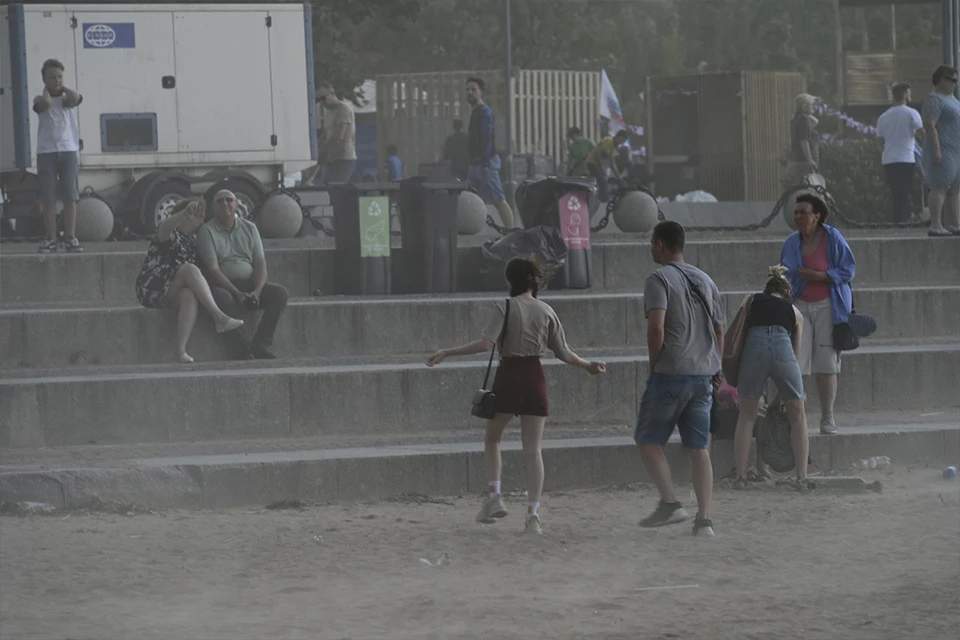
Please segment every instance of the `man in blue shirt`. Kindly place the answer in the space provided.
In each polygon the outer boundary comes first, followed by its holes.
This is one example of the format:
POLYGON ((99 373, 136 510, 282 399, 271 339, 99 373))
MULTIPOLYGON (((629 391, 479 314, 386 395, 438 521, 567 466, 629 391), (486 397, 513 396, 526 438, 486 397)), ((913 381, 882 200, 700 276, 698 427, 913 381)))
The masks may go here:
POLYGON ((391 181, 398 181, 402 179, 402 162, 398 155, 398 149, 396 145, 390 144, 385 149, 387 157, 384 163, 383 172, 386 180, 391 181))
POLYGON ((481 78, 471 77, 466 81, 466 97, 469 104, 473 106, 468 129, 468 144, 470 155, 470 164, 468 174, 468 180, 472 188, 476 190, 486 202, 494 204, 498 210, 503 226, 509 229, 513 227, 513 213, 505 199, 499 173, 501 166, 500 158, 494 151, 494 116, 491 108, 484 103, 485 83, 481 78))

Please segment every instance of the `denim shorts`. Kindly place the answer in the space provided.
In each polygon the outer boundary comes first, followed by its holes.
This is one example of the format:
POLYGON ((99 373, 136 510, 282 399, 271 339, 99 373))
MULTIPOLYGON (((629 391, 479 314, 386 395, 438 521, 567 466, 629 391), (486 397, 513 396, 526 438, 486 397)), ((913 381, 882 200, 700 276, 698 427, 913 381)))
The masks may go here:
POLYGON ((54 203, 59 200, 68 202, 79 200, 78 172, 79 166, 79 154, 75 152, 50 152, 37 154, 37 170, 40 187, 40 202, 45 203, 54 203))
POLYGON ((757 398, 765 394, 767 379, 773 379, 783 402, 805 398, 800 367, 794 352, 790 334, 783 326, 765 326, 749 328, 741 356, 738 380, 738 392, 741 397, 757 398))
POLYGON ((469 167, 468 174, 468 181, 471 187, 478 192, 485 202, 495 204, 505 200, 500 174, 501 163, 499 156, 492 156, 488 166, 473 162, 469 167))
POLYGON ((706 449, 709 443, 710 415, 713 400, 711 376, 672 375, 655 373, 648 378, 639 411, 634 438, 638 444, 666 445, 676 425, 684 447, 690 449, 706 449))

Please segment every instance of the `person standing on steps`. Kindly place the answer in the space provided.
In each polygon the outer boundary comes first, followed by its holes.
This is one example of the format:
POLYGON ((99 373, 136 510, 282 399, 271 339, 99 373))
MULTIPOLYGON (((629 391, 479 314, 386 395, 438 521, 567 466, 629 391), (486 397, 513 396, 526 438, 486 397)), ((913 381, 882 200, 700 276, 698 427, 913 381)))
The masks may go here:
POLYGON ((960 102, 955 96, 958 84, 958 68, 941 65, 935 71, 932 77, 934 88, 922 105, 922 117, 925 129, 925 141, 923 159, 923 171, 926 184, 929 188, 930 229, 927 234, 933 237, 960 235, 960 102))
POLYGON ((495 151, 494 138, 494 115, 492 109, 484 103, 485 83, 481 78, 471 77, 466 81, 466 98, 472 109, 468 130, 468 146, 470 158, 468 173, 468 180, 472 188, 476 190, 485 201, 495 205, 499 213, 502 224, 506 229, 512 229, 514 225, 513 211, 506 201, 500 177, 501 161, 495 151))
POLYGON ((328 112, 325 119, 327 135, 324 139, 320 150, 322 160, 320 169, 313 181, 314 186, 326 186, 330 184, 350 182, 356 166, 357 157, 355 142, 355 115, 352 106, 344 100, 340 100, 331 84, 322 82, 317 89, 316 96, 319 103, 328 112))
POLYGON ((214 195, 214 218, 202 226, 198 235, 198 251, 216 303, 228 315, 235 317, 245 309, 250 311, 260 309, 264 312, 251 344, 239 329, 225 334, 232 342, 238 359, 274 359, 275 355, 270 350, 280 317, 287 305, 288 293, 283 286, 269 282, 266 262, 261 238, 255 223, 237 216, 238 205, 235 193, 224 189, 214 195))
POLYGON ((814 375, 821 409, 820 433, 830 435, 838 433, 833 411, 837 392, 837 378, 840 371, 840 354, 833 342, 834 326, 849 321, 852 310, 852 292, 850 284, 856 274, 856 263, 853 253, 843 235, 834 227, 824 224, 830 210, 822 199, 812 194, 804 194, 797 197, 794 214, 794 219, 797 230, 786 239, 781 253, 781 264, 786 267, 791 284, 794 301, 804 320, 799 361, 803 375, 814 375))
POLYGON ((68 252, 82 252, 83 248, 75 235, 77 208, 79 197, 78 173, 79 167, 79 129, 75 110, 83 101, 82 95, 64 85, 64 65, 57 59, 47 59, 42 66, 43 94, 34 98, 33 109, 38 115, 37 168, 46 237, 37 248, 39 253, 57 252, 57 202, 62 200, 65 245, 68 252))
POLYGON ((462 181, 468 180, 470 161, 470 151, 468 135, 463 130, 464 122, 456 118, 453 122, 454 133, 447 137, 444 144, 444 149, 442 160, 449 162, 449 169, 452 176, 462 181))
POLYGON ((911 215, 911 197, 913 189, 916 164, 916 134, 923 131, 923 124, 919 112, 908 106, 911 98, 911 86, 906 83, 897 83, 892 88, 893 105, 878 118, 877 133, 884 141, 882 160, 886 181, 891 191, 894 213, 894 221, 900 223, 908 222, 911 215))
POLYGON ((495 394, 496 415, 486 423, 484 461, 489 492, 477 517, 477 522, 490 523, 507 515, 501 492, 501 466, 500 443, 504 429, 515 415, 520 417, 523 455, 527 478, 528 505, 524 531, 542 535, 542 525, 539 515, 539 504, 544 478, 541 444, 544 426, 549 412, 545 378, 539 357, 548 348, 564 363, 581 368, 594 375, 605 372, 605 363, 584 360, 575 354, 567 345, 562 325, 552 307, 536 298, 544 277, 541 267, 528 258, 513 258, 506 266, 505 274, 510 296, 505 306, 495 308, 483 338, 455 348, 438 350, 425 363, 431 368, 451 356, 471 355, 490 351, 498 342, 501 356, 492 390, 495 394))
POLYGON ((669 464, 662 450, 677 426, 683 446, 691 458, 693 481, 699 507, 693 527, 693 535, 714 536, 714 530, 711 518, 713 471, 708 449, 713 380, 721 370, 725 316, 719 291, 710 276, 684 261, 685 230, 678 222, 664 220, 654 228, 651 239, 651 253, 655 262, 662 266, 647 277, 644 293, 650 372, 639 410, 634 437, 646 470, 658 488, 660 499, 657 509, 639 523, 641 527, 656 527, 683 522, 689 517, 674 493, 669 464))

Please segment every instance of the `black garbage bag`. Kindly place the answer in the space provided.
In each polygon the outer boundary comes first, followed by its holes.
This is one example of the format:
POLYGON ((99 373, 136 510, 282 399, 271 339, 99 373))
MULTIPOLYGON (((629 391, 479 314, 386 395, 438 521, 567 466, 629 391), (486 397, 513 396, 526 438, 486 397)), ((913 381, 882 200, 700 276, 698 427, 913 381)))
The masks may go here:
POLYGON ((496 240, 485 243, 481 248, 482 258, 481 273, 486 276, 502 279, 506 264, 513 258, 522 256, 536 259, 544 270, 547 283, 556 272, 564 266, 568 250, 559 229, 556 225, 540 225, 528 229, 516 230, 496 240))

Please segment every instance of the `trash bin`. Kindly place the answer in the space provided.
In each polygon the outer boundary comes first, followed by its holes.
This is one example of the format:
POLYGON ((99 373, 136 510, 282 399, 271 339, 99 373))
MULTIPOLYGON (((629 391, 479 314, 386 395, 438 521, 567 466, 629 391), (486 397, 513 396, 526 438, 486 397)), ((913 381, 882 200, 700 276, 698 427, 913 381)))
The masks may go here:
POLYGON ((397 201, 400 223, 403 258, 393 262, 394 280, 403 293, 447 293, 457 291, 458 230, 457 213, 460 193, 469 187, 463 182, 428 182, 423 176, 400 181, 397 201))
POLYGON ((382 295, 392 293, 391 268, 391 194, 395 194, 399 188, 395 183, 332 184, 328 190, 333 208, 334 232, 336 241, 335 262, 335 277, 339 293, 350 295, 382 295))
POLYGON ((517 204, 525 227, 550 224, 558 227, 567 249, 564 265, 558 270, 551 284, 553 289, 568 288, 582 289, 591 287, 592 254, 591 249, 589 203, 591 194, 596 191, 595 182, 591 179, 572 177, 550 177, 545 179, 525 181, 517 191, 517 204))

